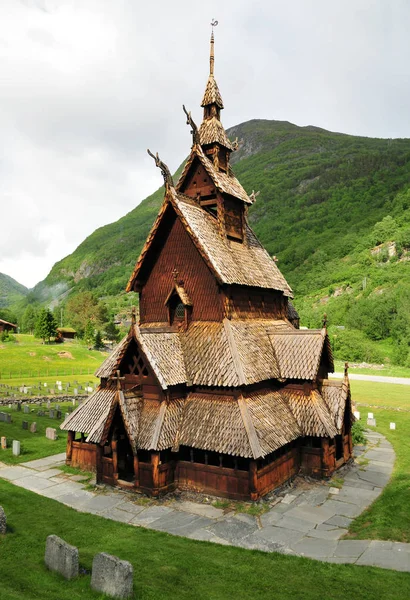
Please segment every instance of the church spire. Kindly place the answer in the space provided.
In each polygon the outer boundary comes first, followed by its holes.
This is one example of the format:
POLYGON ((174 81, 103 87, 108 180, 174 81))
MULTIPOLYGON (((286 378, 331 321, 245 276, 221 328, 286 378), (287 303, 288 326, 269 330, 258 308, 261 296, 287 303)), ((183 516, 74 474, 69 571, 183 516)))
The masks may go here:
POLYGON ((215 23, 214 21, 210 24, 212 25, 212 29, 210 47, 210 76, 214 76, 214 37, 213 26, 218 24, 217 20, 215 23))

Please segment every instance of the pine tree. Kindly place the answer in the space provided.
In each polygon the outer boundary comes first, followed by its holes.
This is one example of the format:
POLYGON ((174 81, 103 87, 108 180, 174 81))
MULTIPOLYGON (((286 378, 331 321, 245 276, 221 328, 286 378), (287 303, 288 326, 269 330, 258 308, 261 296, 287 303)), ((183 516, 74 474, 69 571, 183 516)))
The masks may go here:
POLYGON ((30 303, 26 308, 23 315, 22 320, 22 329, 24 333, 28 333, 33 334, 35 328, 38 315, 37 310, 30 303))
POLYGON ((105 334, 107 339, 114 342, 118 341, 119 335, 119 329, 118 329, 113 321, 111 321, 106 325, 105 330, 105 334))
POLYGON ((50 310, 46 308, 41 310, 37 318, 35 328, 35 336, 42 339, 44 343, 49 343, 51 337, 55 337, 57 333, 57 324, 55 320, 53 315, 50 310))
POLYGON ((95 348, 98 350, 104 347, 104 345, 102 339, 101 333, 98 329, 95 336, 95 348))
POLYGON ((85 326, 84 334, 83 338, 88 347, 92 347, 94 345, 95 337, 95 328, 93 322, 90 320, 88 320, 85 326))

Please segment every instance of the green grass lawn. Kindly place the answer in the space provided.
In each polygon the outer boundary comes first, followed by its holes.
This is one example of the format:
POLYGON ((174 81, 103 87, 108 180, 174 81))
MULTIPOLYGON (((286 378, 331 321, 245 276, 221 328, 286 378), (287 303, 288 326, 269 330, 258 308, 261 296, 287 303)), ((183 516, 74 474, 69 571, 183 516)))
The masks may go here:
MULTIPOLYGON (((388 364, 385 364, 381 367, 376 369, 367 367, 359 368, 361 367, 349 367, 349 372, 352 373, 372 375, 376 375, 394 377, 406 377, 410 378, 410 368, 401 366, 388 364)), ((335 360, 335 372, 343 372, 344 368, 344 362, 339 360, 335 360)))
POLYGON ((380 383, 363 381, 351 380, 350 383, 353 402, 357 405, 359 410, 361 410, 360 405, 369 406, 375 406, 397 408, 410 410, 410 386, 397 384, 380 383))
MULTIPOLYGON (((10 413, 13 420, 11 424, 0 422, 0 436, 6 436, 8 447, 5 451, 0 449, 0 461, 9 464, 16 464, 40 458, 65 451, 66 447, 67 433, 59 430, 59 426, 64 418, 64 414, 68 407, 74 408, 68 403, 60 403, 63 418, 61 420, 53 419, 48 416, 38 416, 36 412, 40 409, 39 405, 30 405, 30 414, 24 414, 23 410, 19 411, 5 407, 0 407, 0 411, 10 413), (45 437, 46 427, 52 427, 57 429, 59 438, 55 441, 50 440, 45 437), (12 454, 12 440, 19 440, 21 443, 21 455, 17 457, 12 454), (36 422, 37 426, 37 432, 33 433, 22 428, 22 421, 27 421, 30 428, 31 422, 36 422)), ((43 403, 43 407, 41 410, 46 411, 46 403, 43 403)), ((53 408, 56 403, 50 403, 53 408)))
POLYGON ((81 575, 78 579, 67 582, 56 574, 47 571, 44 566, 44 555, 46 536, 56 534, 79 548, 81 566, 90 571, 94 554, 104 551, 131 562, 134 568, 134 597, 143 600, 230 600, 234 598, 242 600, 316 600, 320 599, 333 600, 352 598, 356 600, 393 600, 410 597, 410 574, 372 568, 347 565, 336 565, 273 553, 265 553, 195 541, 107 520, 100 517, 77 512, 55 501, 42 497, 0 480, 0 503, 6 511, 10 531, 4 536, 0 536, 0 596, 2 600, 50 599, 69 600, 103 598, 90 590, 90 574, 81 575))
POLYGON ((21 381, 30 378, 39 378, 44 381, 49 378, 78 375, 92 375, 107 356, 107 352, 90 350, 82 343, 75 341, 58 344, 53 343, 48 345, 28 334, 20 334, 15 336, 16 342, 0 343, 0 383, 11 379, 21 381))
POLYGON ((377 428, 372 428, 383 434, 393 445, 396 455, 396 460, 393 473, 390 481, 380 496, 373 504, 351 523, 348 536, 357 539, 371 539, 400 541, 410 543, 410 411, 398 411, 378 409, 371 409, 376 419, 377 428), (396 422, 396 430, 390 430, 390 422, 396 422))

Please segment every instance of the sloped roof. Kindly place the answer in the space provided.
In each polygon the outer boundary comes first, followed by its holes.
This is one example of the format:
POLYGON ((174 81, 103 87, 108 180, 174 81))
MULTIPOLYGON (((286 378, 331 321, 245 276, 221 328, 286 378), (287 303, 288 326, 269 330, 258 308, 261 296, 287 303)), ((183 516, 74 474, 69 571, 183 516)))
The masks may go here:
POLYGON ((200 143, 202 145, 209 145, 214 143, 218 143, 223 146, 231 150, 233 150, 232 144, 228 138, 224 128, 221 122, 216 116, 204 119, 199 129, 200 143))
MULTIPOLYGON (((76 409, 76 416, 67 417, 60 429, 90 432, 87 441, 99 443, 104 441, 103 433, 107 431, 117 405, 120 409, 133 449, 162 450, 169 448, 177 450, 180 445, 247 458, 259 458, 271 453, 301 436, 333 437, 341 431, 342 421, 340 427, 335 426, 334 419, 321 393, 315 389, 304 390, 302 386, 289 385, 282 388, 246 392, 238 397, 222 393, 190 392, 186 398, 178 398, 168 401, 144 399, 140 393, 102 388, 76 409)), ((338 404, 343 416, 347 396, 340 394, 338 404)), ((325 380, 324 388, 343 390, 341 386, 337 387, 325 380)))
POLYGON ((108 378, 112 376, 120 363, 127 349, 132 336, 128 333, 114 348, 113 350, 96 371, 94 376, 101 378, 108 378))
POLYGON ((288 306, 287 317, 290 321, 295 320, 299 320, 299 315, 293 304, 289 299, 288 302, 288 306))
POLYGON ((321 394, 325 401, 328 407, 336 428, 340 431, 343 425, 343 420, 345 409, 347 399, 350 393, 349 380, 345 376, 342 382, 331 380, 324 380, 321 389, 321 394))
POLYGON ((220 109, 224 109, 223 101, 217 84, 213 74, 210 74, 207 82, 206 87, 203 98, 201 104, 202 107, 212 104, 216 104, 220 109))
MULTIPOLYGON (((190 154, 175 188, 178 193, 181 189, 184 181, 196 157, 205 169, 219 191, 230 195, 241 200, 247 204, 252 204, 252 201, 230 168, 227 173, 216 169, 212 161, 204 153, 200 145, 196 144, 192 149, 190 154)), ((209 127, 206 124, 204 131, 209 127)), ((231 145, 226 147, 232 147, 231 145)))
POLYGON ((281 395, 287 402, 296 420, 303 435, 308 436, 324 436, 333 437, 338 433, 328 408, 323 398, 318 390, 312 389, 307 395, 303 389, 298 389, 293 386, 287 386, 281 390, 281 395))
POLYGON ((287 332, 277 332, 270 337, 278 364, 280 377, 288 379, 294 379, 313 380, 317 374, 325 341, 327 346, 329 354, 330 362, 333 369, 333 362, 327 334, 325 329, 319 330, 300 330, 294 329, 291 334, 287 332))
POLYGON ((7 320, 0 319, 0 324, 12 326, 11 327, 17 328, 17 324, 15 324, 5 321, 7 320))
MULTIPOLYGON (((97 372, 102 377, 108 378, 114 376, 125 353, 124 340, 130 341, 134 336, 164 390, 173 385, 181 384, 226 387, 238 387, 271 379, 286 380, 314 380, 317 375, 324 347, 329 343, 325 330, 296 330, 287 321, 268 319, 224 319, 223 322, 209 321, 193 321, 186 330, 164 331, 160 324, 152 324, 139 327, 135 325, 128 337, 123 340, 111 356, 107 358, 97 372)), ((332 355, 328 353, 330 371, 333 371, 332 355)))
MULTIPOLYGON (((91 434, 102 424, 102 428, 108 416, 113 402, 115 398, 116 390, 114 385, 109 384, 107 387, 99 387, 64 420, 60 427, 62 430, 81 432, 91 434)), ((88 441, 100 441, 94 439, 88 441)))

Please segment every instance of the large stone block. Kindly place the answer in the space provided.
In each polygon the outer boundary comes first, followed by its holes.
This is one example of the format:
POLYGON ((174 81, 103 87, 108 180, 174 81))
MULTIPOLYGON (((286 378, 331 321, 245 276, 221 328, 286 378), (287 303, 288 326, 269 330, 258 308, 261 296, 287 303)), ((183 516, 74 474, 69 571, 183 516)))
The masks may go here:
POLYGON ((12 452, 14 456, 19 456, 20 454, 21 449, 20 446, 20 441, 16 440, 13 440, 12 447, 12 452))
POLYGON ((1 505, 0 508, 0 534, 5 534, 7 529, 7 521, 5 513, 1 505))
POLYGON ((46 437, 51 440, 57 440, 57 430, 54 428, 49 427, 47 428, 46 429, 46 437))
POLYGON ((78 548, 70 545, 56 535, 51 535, 47 537, 45 555, 45 564, 48 569, 58 572, 67 579, 71 579, 77 577, 79 572, 79 563, 78 548))
POLYGON ((99 553, 93 558, 91 586, 95 590, 117 598, 128 598, 132 596, 133 582, 133 566, 128 562, 106 553, 99 553))

